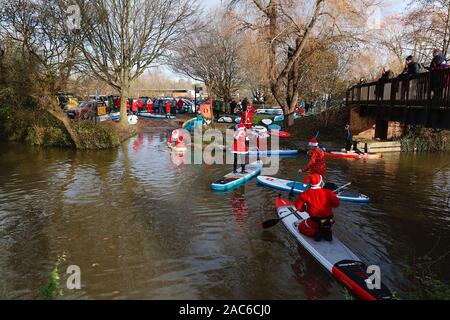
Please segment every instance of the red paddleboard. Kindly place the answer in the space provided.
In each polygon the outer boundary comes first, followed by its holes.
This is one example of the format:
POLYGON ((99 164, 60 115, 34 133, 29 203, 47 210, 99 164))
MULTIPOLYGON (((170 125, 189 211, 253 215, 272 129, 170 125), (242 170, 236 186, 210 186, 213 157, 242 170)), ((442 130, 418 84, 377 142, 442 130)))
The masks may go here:
POLYGON ((325 153, 328 158, 343 159, 365 159, 369 160, 376 159, 382 159, 382 157, 383 157, 381 153, 372 153, 358 154, 354 152, 349 153, 341 152, 333 152, 329 153, 325 153))
POLYGON ((292 136, 293 135, 287 132, 275 130, 272 130, 270 131, 271 135, 277 136, 281 138, 291 138, 292 136))

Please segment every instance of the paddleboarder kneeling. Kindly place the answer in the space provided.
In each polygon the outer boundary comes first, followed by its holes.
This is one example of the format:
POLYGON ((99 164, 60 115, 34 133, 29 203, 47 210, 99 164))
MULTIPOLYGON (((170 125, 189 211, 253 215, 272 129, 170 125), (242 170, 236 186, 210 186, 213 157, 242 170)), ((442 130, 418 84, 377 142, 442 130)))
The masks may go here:
POLYGON ((306 236, 313 238, 317 241, 321 241, 322 237, 327 241, 332 241, 332 226, 334 223, 333 209, 339 207, 340 201, 335 193, 327 189, 323 189, 324 184, 323 177, 317 174, 311 174, 307 176, 305 183, 311 185, 310 189, 299 195, 295 205, 298 211, 302 212, 306 212, 311 216, 307 220, 303 220, 298 227, 300 233, 304 234, 306 236))
POLYGON ((184 148, 185 146, 185 142, 184 144, 185 139, 183 133, 180 129, 177 129, 172 132, 169 142, 170 144, 171 145, 177 148, 184 148))
POLYGON ((323 150, 319 148, 318 139, 314 138, 309 141, 309 145, 310 151, 308 152, 311 158, 308 164, 303 169, 299 170, 299 173, 306 172, 310 171, 311 174, 317 174, 323 177, 327 177, 326 160, 326 156, 323 150))
POLYGON ((245 170, 245 155, 249 153, 249 150, 246 143, 247 138, 246 127, 243 123, 242 123, 238 125, 237 129, 234 134, 233 152, 234 156, 234 168, 233 173, 238 173, 237 168, 238 170, 238 157, 240 158, 241 166, 242 170, 241 171, 242 174, 248 173, 245 170))

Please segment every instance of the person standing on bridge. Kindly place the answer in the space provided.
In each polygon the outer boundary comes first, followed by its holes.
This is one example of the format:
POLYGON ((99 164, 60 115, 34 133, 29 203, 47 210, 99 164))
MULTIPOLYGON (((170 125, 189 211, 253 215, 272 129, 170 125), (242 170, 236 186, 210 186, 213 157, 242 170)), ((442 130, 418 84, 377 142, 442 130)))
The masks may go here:
POLYGON ((417 63, 412 55, 411 55, 406 58, 406 64, 404 72, 403 70, 403 75, 410 75, 417 74, 421 73, 421 67, 419 63, 417 63))
POLYGON ((310 156, 310 160, 308 164, 304 168, 299 170, 299 173, 308 172, 308 171, 312 174, 318 174, 323 177, 327 177, 326 160, 326 156, 323 150, 319 148, 318 139, 314 138, 309 141, 309 146, 310 150, 308 153, 310 156))
POLYGON ((447 61, 445 57, 440 49, 435 49, 433 52, 433 58, 429 68, 429 71, 431 71, 435 70, 435 67, 439 65, 440 66, 447 65, 447 61))

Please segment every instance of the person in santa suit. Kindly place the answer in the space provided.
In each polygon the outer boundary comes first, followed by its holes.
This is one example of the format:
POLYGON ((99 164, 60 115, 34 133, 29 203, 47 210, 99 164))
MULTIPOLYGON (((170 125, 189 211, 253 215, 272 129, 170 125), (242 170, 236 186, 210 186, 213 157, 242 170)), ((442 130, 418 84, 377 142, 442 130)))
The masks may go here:
POLYGON ((327 241, 332 241, 332 226, 334 223, 333 209, 339 207, 340 202, 336 194, 330 190, 323 188, 324 184, 323 177, 317 174, 311 174, 307 176, 305 183, 311 185, 311 188, 300 195, 296 201, 295 206, 299 212, 307 212, 311 217, 302 221, 298 227, 300 233, 313 238, 317 241, 321 241, 322 237, 327 241))
POLYGON ((136 115, 138 112, 138 103, 136 99, 133 99, 132 106, 132 113, 136 115))
POLYGON ((184 148, 185 146, 185 139, 183 133, 180 129, 177 129, 172 132, 169 142, 171 145, 176 147, 177 148, 184 148))
POLYGON ((242 119, 242 120, 245 125, 247 129, 252 129, 253 125, 253 117, 255 112, 256 112, 255 108, 252 107, 254 106, 248 105, 247 110, 243 112, 242 119))
POLYGON ((234 156, 234 168, 233 173, 238 173, 238 156, 240 157, 242 170, 240 172, 244 174, 248 172, 245 171, 245 155, 249 154, 249 149, 247 145, 247 134, 245 125, 241 123, 238 126, 234 134, 233 152, 234 156))
POLYGON ((153 113, 153 102, 151 98, 149 98, 146 103, 147 107, 148 114, 149 113, 153 113))
POLYGON ((130 100, 131 99, 127 99, 126 102, 127 114, 129 112, 131 107, 130 100))
POLYGON ((137 102, 138 111, 141 112, 143 108, 143 101, 142 99, 138 99, 137 102))
POLYGON ((168 119, 171 113, 171 105, 170 101, 167 101, 165 106, 166 110, 166 116, 168 119))
POLYGON ((305 172, 309 172, 312 174, 318 174, 323 177, 327 177, 326 160, 326 156, 323 150, 319 148, 319 144, 316 138, 314 138, 309 141, 309 146, 310 150, 308 153, 310 156, 310 161, 303 169, 299 170, 299 173, 305 172))

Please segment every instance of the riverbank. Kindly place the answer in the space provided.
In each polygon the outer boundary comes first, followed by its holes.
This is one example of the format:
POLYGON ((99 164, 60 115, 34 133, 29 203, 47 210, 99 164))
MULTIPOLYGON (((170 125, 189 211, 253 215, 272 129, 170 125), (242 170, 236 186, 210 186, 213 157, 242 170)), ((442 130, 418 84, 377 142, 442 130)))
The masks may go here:
MULTIPOLYGON (((10 107, 0 106, 0 140, 20 142, 30 145, 45 147, 76 148, 63 124, 44 110, 37 108, 28 107, 15 109, 10 107)), ((184 122, 188 117, 179 115, 178 119, 151 119, 139 118, 139 123, 135 126, 125 126, 115 122, 109 121, 97 124, 91 121, 71 121, 72 129, 79 138, 82 150, 107 149, 116 148, 123 142, 140 133, 156 133, 174 129, 180 126, 180 122, 184 122)))

